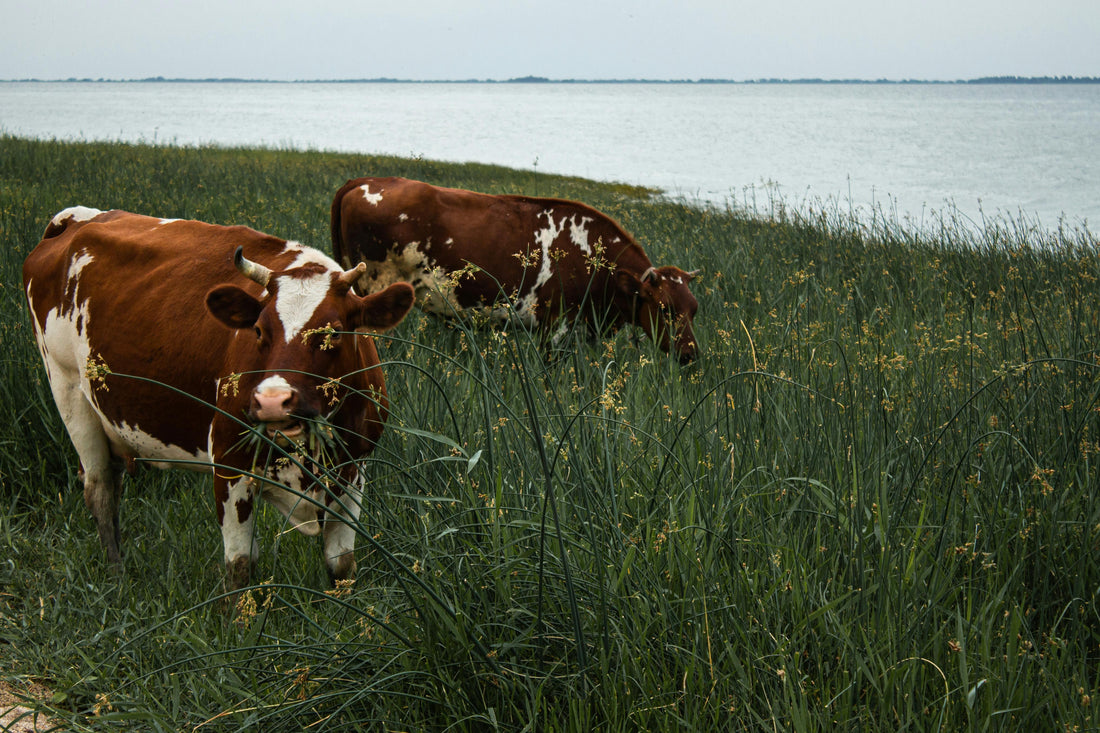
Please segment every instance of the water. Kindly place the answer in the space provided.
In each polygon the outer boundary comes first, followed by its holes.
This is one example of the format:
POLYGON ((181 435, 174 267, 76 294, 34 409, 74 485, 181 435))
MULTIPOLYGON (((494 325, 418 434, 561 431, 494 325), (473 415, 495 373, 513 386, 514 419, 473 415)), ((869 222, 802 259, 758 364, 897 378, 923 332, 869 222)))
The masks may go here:
POLYGON ((704 85, 678 84, 360 84, 166 83, 8 83, 0 83, 0 129, 9 133, 42 138, 137 141, 170 144, 257 145, 417 156, 450 161, 476 161, 655 187, 704 202, 765 205, 774 192, 793 208, 825 204, 859 212, 879 211, 920 224, 934 211, 953 211, 980 224, 983 216, 1021 217, 1051 229, 1063 220, 1072 227, 1100 220, 1100 85, 704 85))

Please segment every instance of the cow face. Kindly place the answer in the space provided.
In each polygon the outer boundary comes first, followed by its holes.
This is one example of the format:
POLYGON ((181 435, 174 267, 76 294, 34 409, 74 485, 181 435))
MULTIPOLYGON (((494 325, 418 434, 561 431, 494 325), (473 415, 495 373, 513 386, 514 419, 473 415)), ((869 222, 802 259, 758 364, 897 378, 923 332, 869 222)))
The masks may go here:
MULTIPOLYGON (((330 420, 353 455, 365 455, 379 436, 385 409, 384 387, 380 373, 370 376, 379 361, 372 340, 355 332, 384 331, 399 324, 413 304, 413 287, 401 282, 373 295, 361 297, 351 292, 351 284, 363 274, 363 265, 344 273, 313 262, 277 272, 244 259, 239 248, 234 259, 240 272, 264 288, 257 296, 235 285, 221 285, 208 292, 206 302, 210 314, 236 331, 228 351, 226 368, 233 374, 219 389, 218 408, 227 415, 248 420, 284 446, 303 443, 311 419, 322 416, 330 420)), ((353 521, 358 515, 359 482, 353 464, 345 465, 340 474, 346 484, 333 490, 348 493, 354 498, 348 503, 334 495, 327 497, 321 485, 304 483, 307 477, 292 465, 267 467, 274 481, 261 487, 262 495, 282 512, 291 526, 310 536, 323 531, 326 562, 332 578, 354 577, 354 531, 339 516, 353 521), (308 488, 310 501, 301 500, 308 488), (328 512, 315 508, 322 502, 328 512)), ((215 494, 226 555, 227 587, 242 586, 256 557, 251 511, 253 495, 249 480, 241 476, 222 477, 215 471, 215 494)), ((234 424, 216 417, 210 434, 214 459, 237 450, 229 445, 239 442, 234 424)))
POLYGON ((382 332, 399 324, 413 304, 413 289, 403 282, 363 298, 351 292, 351 285, 363 273, 364 265, 338 275, 319 265, 309 264, 278 273, 244 259, 239 248, 235 257, 238 270, 266 289, 258 298, 234 285, 220 285, 209 292, 205 301, 211 314, 225 325, 241 331, 237 338, 238 352, 234 354, 232 368, 241 378, 232 392, 241 395, 236 405, 219 405, 236 417, 244 413, 253 424, 263 425, 270 436, 280 433, 292 439, 303 431, 301 422, 331 412, 341 397, 335 380, 362 368, 356 336, 352 332, 382 332))
POLYGON ((616 270, 615 275, 620 298, 629 302, 628 313, 632 314, 631 320, 633 324, 639 326, 666 352, 675 352, 681 363, 691 362, 697 355, 697 346, 693 331, 693 320, 698 308, 698 302, 687 286, 696 277, 698 271, 686 272, 672 265, 658 268, 649 267, 640 277, 623 268, 616 270))

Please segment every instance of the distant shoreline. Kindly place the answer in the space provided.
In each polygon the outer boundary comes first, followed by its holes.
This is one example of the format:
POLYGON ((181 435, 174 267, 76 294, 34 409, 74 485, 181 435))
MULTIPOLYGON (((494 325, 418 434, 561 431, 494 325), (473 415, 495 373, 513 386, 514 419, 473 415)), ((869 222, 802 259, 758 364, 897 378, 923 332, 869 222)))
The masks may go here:
POLYGON ((938 85, 975 84, 1099 84, 1100 77, 1052 76, 1031 77, 1011 76, 995 76, 961 80, 883 79, 764 78, 747 80, 712 78, 688 79, 554 79, 538 76, 526 76, 501 80, 491 79, 448 79, 424 80, 383 77, 374 78, 278 80, 228 77, 208 78, 169 78, 158 76, 132 79, 87 78, 43 79, 38 78, 6 79, 1 81, 16 83, 252 83, 275 84, 690 84, 694 85, 719 84, 746 85, 773 84, 839 84, 896 85, 915 84, 938 85))

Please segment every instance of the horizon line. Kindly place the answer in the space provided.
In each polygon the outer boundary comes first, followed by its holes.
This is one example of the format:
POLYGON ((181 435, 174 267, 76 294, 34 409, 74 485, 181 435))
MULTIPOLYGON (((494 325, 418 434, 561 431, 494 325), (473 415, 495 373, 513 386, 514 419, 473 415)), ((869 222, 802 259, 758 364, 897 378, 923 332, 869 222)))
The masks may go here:
POLYGON ((359 78, 272 79, 241 77, 172 77, 156 76, 136 78, 80 77, 54 78, 40 78, 32 77, 5 79, 1 81, 16 83, 254 83, 287 84, 321 83, 336 84, 374 83, 435 84, 740 84, 744 85, 763 84, 969 84, 994 83, 1100 83, 1100 76, 1027 76, 1011 75, 985 76, 966 79, 876 78, 770 77, 750 79, 714 78, 703 77, 694 79, 612 78, 601 79, 557 78, 530 75, 503 79, 478 78, 458 79, 413 79, 389 77, 359 78))

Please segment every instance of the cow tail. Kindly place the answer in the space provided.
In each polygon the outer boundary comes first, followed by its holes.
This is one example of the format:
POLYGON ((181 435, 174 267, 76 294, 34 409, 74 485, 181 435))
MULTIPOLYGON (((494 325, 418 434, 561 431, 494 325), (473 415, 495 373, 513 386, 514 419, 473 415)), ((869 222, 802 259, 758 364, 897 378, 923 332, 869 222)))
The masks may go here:
POLYGON ((337 193, 333 200, 330 212, 330 232, 334 259, 343 266, 347 266, 345 259, 346 253, 342 235, 342 201, 349 189, 353 187, 354 181, 348 181, 337 193))
POLYGON ((55 223, 52 219, 47 226, 41 238, 43 240, 49 239, 58 236, 64 232, 72 221, 72 218, 63 220, 59 223, 55 223))
POLYGON ((65 209, 56 214, 48 224, 42 236, 42 240, 53 238, 62 234, 75 224, 87 221, 103 213, 101 210, 77 206, 65 209))

